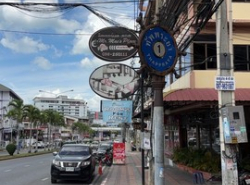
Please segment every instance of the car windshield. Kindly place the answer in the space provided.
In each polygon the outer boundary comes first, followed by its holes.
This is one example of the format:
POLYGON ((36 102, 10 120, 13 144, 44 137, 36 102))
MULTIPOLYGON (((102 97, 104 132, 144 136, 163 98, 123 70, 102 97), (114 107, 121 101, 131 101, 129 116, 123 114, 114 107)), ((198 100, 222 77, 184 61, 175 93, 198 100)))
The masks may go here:
POLYGON ((100 145, 99 148, 99 150, 106 150, 110 148, 110 146, 108 145, 100 145))
POLYGON ((80 156, 85 155, 90 155, 89 150, 89 148, 84 146, 64 146, 59 153, 59 155, 82 155, 80 156))

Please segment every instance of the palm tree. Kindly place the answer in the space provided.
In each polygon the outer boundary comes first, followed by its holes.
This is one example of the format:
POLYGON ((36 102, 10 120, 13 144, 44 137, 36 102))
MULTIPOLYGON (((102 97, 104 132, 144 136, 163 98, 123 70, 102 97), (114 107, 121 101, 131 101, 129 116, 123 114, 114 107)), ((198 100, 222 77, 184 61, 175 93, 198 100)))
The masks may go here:
POLYGON ((24 111, 24 116, 29 119, 30 123, 30 136, 29 145, 29 149, 28 153, 31 153, 32 143, 31 144, 32 136, 32 132, 31 127, 35 122, 35 124, 39 121, 40 111, 40 110, 32 105, 25 105, 23 109, 24 111))
MULTIPOLYGON (((63 115, 56 111, 55 110, 47 109, 48 110, 44 110, 45 118, 46 116, 46 121, 48 125, 49 130, 48 128, 49 135, 48 139, 49 141, 49 145, 51 142, 51 126, 65 126, 64 118, 63 115)), ((49 146, 48 149, 49 150, 50 150, 49 146)))
POLYGON ((9 108, 10 106, 10 109, 7 114, 6 116, 17 121, 17 134, 16 138, 17 148, 17 153, 19 154, 20 149, 19 140, 20 131, 19 128, 19 124, 22 123, 24 117, 23 113, 24 103, 23 105, 23 100, 22 100, 15 99, 11 101, 8 105, 9 108))

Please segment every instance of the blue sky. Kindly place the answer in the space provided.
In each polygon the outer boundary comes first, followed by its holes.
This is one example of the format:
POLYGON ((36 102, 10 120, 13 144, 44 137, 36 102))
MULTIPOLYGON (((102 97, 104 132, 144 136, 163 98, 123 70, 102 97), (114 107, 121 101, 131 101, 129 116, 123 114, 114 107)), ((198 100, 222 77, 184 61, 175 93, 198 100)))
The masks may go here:
MULTIPOLYGON (((90 36, 95 32, 102 28, 111 26, 110 24, 99 18, 88 10, 83 7, 79 7, 61 12, 41 13, 26 11, 9 6, 2 5, 0 8, 0 83, 11 89, 23 99, 25 104, 33 103, 33 98, 37 96, 56 96, 49 93, 41 93, 39 90, 47 91, 56 94, 62 93, 72 98, 78 98, 83 99, 88 102, 89 109, 98 111, 101 98, 92 91, 89 85, 89 77, 95 68, 108 63, 97 58, 91 53, 88 43, 90 36), (72 92, 64 92, 71 89, 75 90, 72 92)), ((121 3, 110 3, 106 0, 77 1, 73 0, 66 0, 59 3, 84 3, 91 2, 89 6, 93 7, 103 15, 121 24, 134 29, 137 8, 133 2, 121 3), (104 4, 95 4, 95 2, 107 2, 104 4)), ((0 0, 0 2, 31 2, 58 3, 58 1, 54 0, 6 1, 0 0)), ((129 65, 131 60, 121 62, 129 65)))

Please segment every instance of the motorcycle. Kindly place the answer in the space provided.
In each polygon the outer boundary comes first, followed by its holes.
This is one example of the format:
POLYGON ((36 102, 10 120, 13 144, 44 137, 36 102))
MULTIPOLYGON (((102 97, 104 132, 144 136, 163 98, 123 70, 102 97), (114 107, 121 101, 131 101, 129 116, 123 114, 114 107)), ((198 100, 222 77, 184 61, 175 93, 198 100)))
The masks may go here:
POLYGON ((113 157, 112 153, 108 152, 104 153, 97 153, 95 157, 96 159, 96 164, 99 164, 100 162, 101 161, 103 165, 111 166, 113 162, 113 157))
POLYGON ((239 185, 250 185, 250 172, 245 170, 241 170, 243 171, 239 172, 239 185))

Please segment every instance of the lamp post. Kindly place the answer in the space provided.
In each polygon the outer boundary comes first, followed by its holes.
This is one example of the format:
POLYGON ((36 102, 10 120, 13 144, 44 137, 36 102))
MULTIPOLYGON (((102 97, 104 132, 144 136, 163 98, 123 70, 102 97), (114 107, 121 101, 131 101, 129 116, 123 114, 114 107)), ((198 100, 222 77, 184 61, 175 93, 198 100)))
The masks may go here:
POLYGON ((43 90, 39 90, 39 92, 42 92, 52 94, 56 96, 56 97, 61 94, 68 92, 72 92, 75 90, 72 89, 70 90, 64 91, 60 93, 55 93, 48 91, 43 90))

